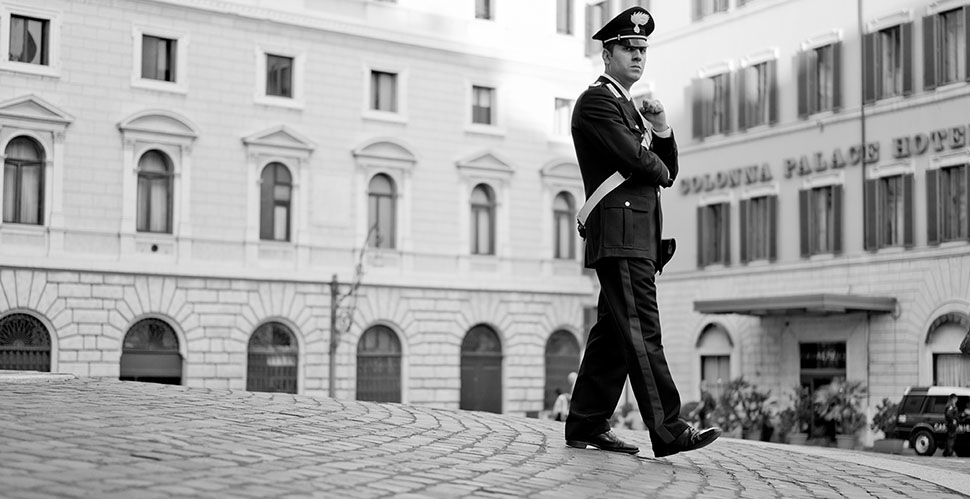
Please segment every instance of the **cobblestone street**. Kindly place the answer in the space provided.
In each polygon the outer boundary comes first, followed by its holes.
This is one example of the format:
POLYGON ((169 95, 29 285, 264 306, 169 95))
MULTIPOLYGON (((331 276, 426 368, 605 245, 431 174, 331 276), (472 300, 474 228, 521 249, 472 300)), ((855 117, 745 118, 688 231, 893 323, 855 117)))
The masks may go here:
POLYGON ((654 460, 646 432, 620 432, 643 449, 639 457, 565 447, 560 423, 491 414, 266 393, 234 392, 48 375, 19 377, 7 375, 0 377, 0 493, 4 498, 96 497, 100 498, 253 497, 415 498, 422 497, 651 497, 768 498, 827 497, 931 498, 966 497, 970 492, 970 460, 936 460, 724 439, 705 449, 654 460))

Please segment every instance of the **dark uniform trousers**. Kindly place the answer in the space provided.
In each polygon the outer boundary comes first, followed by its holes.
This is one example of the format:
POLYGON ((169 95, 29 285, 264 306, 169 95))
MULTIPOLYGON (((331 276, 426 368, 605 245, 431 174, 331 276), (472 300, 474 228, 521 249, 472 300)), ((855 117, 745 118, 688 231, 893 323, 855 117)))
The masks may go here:
POLYGON ((591 328, 573 395, 565 430, 566 439, 581 438, 610 430, 609 421, 616 407, 628 375, 644 422, 650 433, 654 447, 670 442, 687 429, 687 423, 680 418, 681 403, 679 393, 671 376, 663 350, 655 278, 655 263, 648 258, 606 258, 597 262, 595 269, 601 286, 596 324, 591 328))

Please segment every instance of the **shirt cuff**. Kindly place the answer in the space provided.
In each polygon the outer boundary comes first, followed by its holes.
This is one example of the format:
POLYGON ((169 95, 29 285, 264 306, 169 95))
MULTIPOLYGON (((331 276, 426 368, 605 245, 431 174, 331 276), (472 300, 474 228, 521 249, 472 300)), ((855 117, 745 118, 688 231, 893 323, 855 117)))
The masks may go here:
POLYGON ((658 137, 661 138, 668 138, 671 136, 672 132, 672 128, 668 125, 667 129, 661 132, 656 131, 656 129, 653 130, 653 134, 658 137))

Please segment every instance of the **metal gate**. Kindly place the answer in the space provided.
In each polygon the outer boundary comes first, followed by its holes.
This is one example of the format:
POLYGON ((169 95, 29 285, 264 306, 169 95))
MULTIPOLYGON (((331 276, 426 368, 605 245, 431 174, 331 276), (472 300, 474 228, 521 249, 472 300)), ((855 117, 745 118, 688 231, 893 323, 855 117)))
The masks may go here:
POLYGON ((567 331, 560 330, 553 333, 547 342, 545 352, 545 379, 544 408, 548 409, 552 407, 557 395, 557 389, 562 393, 571 393, 572 387, 568 379, 568 375, 573 372, 577 372, 580 364, 580 351, 578 343, 574 336, 567 331))
POLYGON ((17 313, 0 318, 0 370, 34 371, 49 372, 51 359, 51 346, 50 335, 42 323, 37 319, 27 314, 17 313))
POLYGON ((461 353, 461 380, 460 409, 466 410, 483 411, 498 413, 502 413, 502 351, 498 336, 489 326, 480 325, 472 328, 466 335, 462 344, 461 353))
POLYGON ((177 336, 170 326, 161 319, 144 319, 133 325, 124 339, 120 367, 120 379, 124 381, 135 381, 177 385, 182 383, 182 358, 180 354, 177 336))
POLYGON ((262 325, 254 332, 249 342, 248 352, 247 385, 247 391, 288 393, 297 394, 297 373, 299 348, 290 329, 281 323, 271 322, 262 325))
POLYGON ((401 402, 401 345, 395 333, 389 328, 385 326, 375 326, 368 329, 362 336, 358 344, 357 357, 357 400, 384 402, 401 402))

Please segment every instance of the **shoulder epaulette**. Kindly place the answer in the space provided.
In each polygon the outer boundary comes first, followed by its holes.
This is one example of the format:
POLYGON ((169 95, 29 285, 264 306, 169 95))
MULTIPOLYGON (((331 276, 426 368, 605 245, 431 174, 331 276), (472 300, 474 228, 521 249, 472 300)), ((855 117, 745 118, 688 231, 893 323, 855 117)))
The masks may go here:
POLYGON ((621 93, 615 88, 613 84, 609 83, 606 83, 606 87, 610 90, 617 99, 621 99, 621 93))
POLYGON ((589 86, 589 88, 593 88, 601 86, 603 83, 600 81, 596 81, 589 86))

